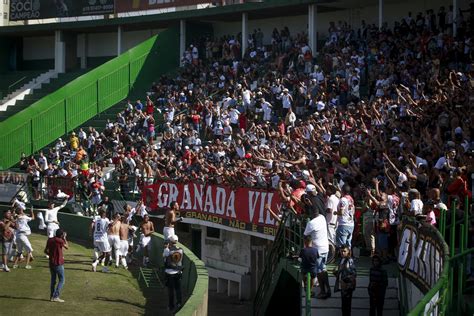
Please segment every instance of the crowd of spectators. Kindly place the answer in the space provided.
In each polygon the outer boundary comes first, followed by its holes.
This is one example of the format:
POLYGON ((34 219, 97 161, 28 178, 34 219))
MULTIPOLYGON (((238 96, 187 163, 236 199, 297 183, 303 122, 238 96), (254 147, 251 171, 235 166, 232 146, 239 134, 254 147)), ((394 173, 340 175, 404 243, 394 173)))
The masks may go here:
MULTIPOLYGON (((381 29, 363 22, 358 30, 341 21, 329 25, 327 41, 317 54, 308 46, 306 33, 294 33, 286 27, 272 32, 270 45, 265 45, 265 36, 259 28, 249 35, 247 52, 241 54, 240 35, 199 41, 188 48, 182 57, 183 69, 176 78, 162 77, 153 83, 145 101, 127 102, 125 109, 100 132, 92 128, 72 133, 67 143, 61 139, 46 153, 22 158, 21 167, 31 172, 34 187, 41 175, 77 178, 94 205, 101 203, 103 191, 103 167, 113 163, 124 192, 132 188, 125 186, 129 178, 137 179, 138 184, 149 183, 161 178, 278 190, 285 197, 297 196, 309 183, 328 196, 338 193, 345 184, 358 205, 373 216, 374 225, 365 232, 366 243, 372 252, 378 247, 384 261, 389 260, 390 243, 395 243, 392 228, 398 224, 402 214, 425 215, 429 224, 435 224, 441 208, 449 207, 451 199, 472 199, 474 115, 472 111, 474 74, 471 49, 473 24, 472 5, 470 10, 460 10, 457 23, 457 36, 453 37, 452 11, 442 9, 436 14, 432 10, 402 19, 391 28, 386 25, 381 29)), ((295 210, 302 213, 295 203, 295 210)))

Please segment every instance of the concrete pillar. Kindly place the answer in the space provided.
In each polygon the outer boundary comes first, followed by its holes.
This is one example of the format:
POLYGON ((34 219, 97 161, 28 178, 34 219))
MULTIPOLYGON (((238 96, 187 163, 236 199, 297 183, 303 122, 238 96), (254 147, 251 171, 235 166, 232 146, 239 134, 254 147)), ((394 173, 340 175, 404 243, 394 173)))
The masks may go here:
POLYGON ((312 4, 308 6, 308 44, 311 49, 313 56, 316 56, 317 52, 317 28, 316 24, 317 18, 316 20, 317 14, 317 6, 314 4, 312 4))
POLYGON ((86 33, 79 35, 79 41, 78 45, 80 48, 80 65, 81 69, 83 69, 87 68, 87 62, 88 42, 88 34, 86 33))
POLYGON ((383 23, 383 0, 379 0, 378 13, 378 24, 379 30, 381 30, 383 23))
POLYGON ((123 31, 122 26, 118 26, 117 35, 117 56, 121 55, 123 51, 122 43, 123 35, 123 31))
POLYGON ((457 30, 458 26, 457 22, 458 18, 458 0, 453 0, 453 26, 452 24, 453 30, 453 36, 456 37, 457 35, 457 30))
POLYGON ((55 71, 59 73, 63 73, 65 72, 66 64, 66 55, 65 44, 63 36, 63 32, 60 30, 56 30, 55 33, 55 71))
POLYGON ((248 47, 248 13, 244 12, 243 14, 242 12, 242 41, 241 45, 242 51, 242 57, 244 56, 246 51, 248 47))
POLYGON ((179 49, 180 55, 179 53, 180 63, 181 67, 183 65, 182 60, 183 59, 186 48, 186 21, 182 19, 181 21, 180 19, 180 39, 179 43, 180 51, 179 49))

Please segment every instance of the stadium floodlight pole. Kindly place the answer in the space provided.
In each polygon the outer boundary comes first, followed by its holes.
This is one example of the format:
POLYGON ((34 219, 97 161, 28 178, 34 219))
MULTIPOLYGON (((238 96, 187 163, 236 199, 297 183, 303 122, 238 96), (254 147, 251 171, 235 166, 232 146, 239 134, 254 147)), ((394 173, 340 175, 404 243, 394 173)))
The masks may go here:
POLYGON ((379 0, 378 13, 378 24, 379 30, 381 30, 383 25, 383 0, 379 0))
POLYGON ((242 49, 242 57, 244 56, 248 46, 248 13, 244 12, 242 14, 242 41, 241 45, 242 49))
POLYGON ((316 56, 317 48, 317 24, 316 26, 317 20, 316 21, 317 13, 317 6, 314 4, 310 4, 308 7, 308 44, 311 49, 313 56, 316 56))
POLYGON ((180 64, 182 67, 183 65, 182 59, 183 60, 186 47, 186 21, 183 19, 181 19, 180 22, 180 64))

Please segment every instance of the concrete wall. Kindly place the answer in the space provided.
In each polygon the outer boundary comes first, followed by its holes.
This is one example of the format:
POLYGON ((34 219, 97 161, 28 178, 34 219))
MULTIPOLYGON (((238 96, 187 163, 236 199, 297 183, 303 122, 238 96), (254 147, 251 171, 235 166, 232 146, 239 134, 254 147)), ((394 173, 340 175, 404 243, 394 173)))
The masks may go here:
POLYGON ((37 60, 50 59, 54 59, 54 54, 55 36, 42 36, 40 37, 27 37, 23 38, 23 60, 37 60))
MULTIPOLYGON (((54 59, 54 36, 23 37, 23 59, 27 61, 38 60, 54 59)), ((111 57, 117 55, 117 32, 111 32, 109 33, 94 33, 88 34, 88 40, 86 53, 88 57, 94 58, 97 57, 111 57)), ((139 31, 123 32, 122 47, 122 51, 124 52, 158 33, 162 30, 156 29, 148 29, 139 31)), ((77 58, 83 57, 84 53, 84 47, 85 43, 82 35, 76 36, 73 43, 69 45, 77 54, 77 58)))
POLYGON ((202 236, 202 260, 210 267, 243 275, 244 274, 250 272, 250 240, 251 236, 239 233, 221 230, 221 236, 220 240, 206 237, 207 228, 203 227, 202 236))
POLYGON ((209 272, 209 289, 221 293, 225 293, 229 296, 236 297, 239 299, 248 300, 252 298, 251 275, 252 270, 251 259, 251 236, 244 234, 220 229, 220 239, 207 237, 207 227, 202 226, 202 233, 201 237, 202 241, 201 257, 209 272))
MULTIPOLYGON (((355 27, 359 27, 363 19, 368 24, 378 24, 378 1, 370 1, 370 5, 363 8, 354 6, 354 3, 347 3, 348 6, 353 6, 353 8, 317 14, 317 27, 318 35, 322 36, 326 36, 330 21, 346 21, 355 27)), ((440 6, 445 6, 446 10, 453 1, 439 0, 405 1, 407 0, 394 3, 386 3, 384 7, 384 21, 387 21, 391 28, 394 22, 406 17, 408 12, 411 11, 414 18, 419 11, 425 13, 427 9, 434 9, 436 13, 440 6)), ((272 31, 276 27, 280 30, 285 26, 289 27, 291 33, 295 34, 303 31, 307 32, 308 20, 307 14, 299 16, 278 17, 267 19, 255 20, 249 19, 248 29, 251 34, 255 28, 260 28, 264 34, 264 44, 270 44, 272 31)), ((237 35, 241 30, 241 21, 236 22, 217 22, 213 23, 215 37, 219 37, 225 35, 237 35)), ((467 9, 469 5, 470 0, 459 0, 459 8, 467 9)), ((340 6, 346 5, 342 3, 340 6)))

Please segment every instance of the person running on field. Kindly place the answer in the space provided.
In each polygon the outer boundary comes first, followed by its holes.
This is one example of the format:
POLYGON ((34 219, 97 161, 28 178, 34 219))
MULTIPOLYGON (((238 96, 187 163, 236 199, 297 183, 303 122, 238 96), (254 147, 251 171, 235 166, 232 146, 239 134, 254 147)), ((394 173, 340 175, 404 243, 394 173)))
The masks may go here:
POLYGON ((111 248, 108 240, 107 231, 110 224, 110 220, 106 216, 106 211, 102 209, 100 211, 100 215, 95 217, 92 223, 90 228, 93 232, 94 244, 94 260, 92 264, 92 269, 95 273, 99 261, 105 258, 105 266, 101 272, 108 272, 107 266, 110 258, 110 254, 111 248), (100 256, 97 254, 100 253, 100 256))
POLYGON ((31 269, 30 262, 32 258, 32 254, 33 250, 30 242, 27 236, 31 235, 31 230, 28 223, 36 218, 33 211, 33 207, 31 207, 30 214, 31 216, 26 215, 24 212, 24 205, 20 205, 22 206, 18 207, 19 213, 16 219, 16 228, 15 233, 16 235, 17 253, 16 257, 14 261, 13 268, 18 268, 18 262, 24 249, 27 252, 25 269, 31 269))

